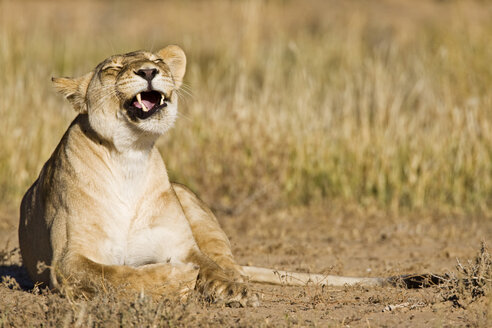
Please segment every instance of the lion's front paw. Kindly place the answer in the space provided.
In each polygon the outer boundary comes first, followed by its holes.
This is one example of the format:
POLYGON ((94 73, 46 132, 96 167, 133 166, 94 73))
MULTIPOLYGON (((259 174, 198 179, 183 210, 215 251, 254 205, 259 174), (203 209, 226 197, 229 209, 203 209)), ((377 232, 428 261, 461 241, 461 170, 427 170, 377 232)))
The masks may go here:
POLYGON ((259 305, 258 295, 249 291, 248 286, 244 283, 231 280, 221 276, 222 275, 209 275, 205 277, 200 276, 197 283, 197 287, 207 300, 214 303, 223 302, 227 305, 233 307, 242 307, 251 306, 255 307, 259 305))

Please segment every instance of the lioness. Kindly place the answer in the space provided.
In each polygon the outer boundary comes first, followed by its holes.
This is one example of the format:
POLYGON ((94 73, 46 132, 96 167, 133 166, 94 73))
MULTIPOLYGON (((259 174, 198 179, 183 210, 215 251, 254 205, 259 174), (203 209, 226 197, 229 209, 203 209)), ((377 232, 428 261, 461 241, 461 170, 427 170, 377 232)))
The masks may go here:
POLYGON ((246 281, 296 285, 303 285, 309 282, 332 285, 361 283, 371 285, 384 283, 388 279, 372 278, 353 278, 282 272, 261 268, 238 265, 233 257, 228 239, 214 215, 203 202, 186 187, 169 181, 165 165, 155 145, 157 138, 172 127, 177 115, 178 92, 185 74, 186 56, 179 46, 169 46, 155 53, 140 51, 110 57, 102 62, 92 71, 79 78, 53 78, 54 86, 72 105, 78 113, 39 175, 22 200, 19 230, 19 242, 24 265, 33 281, 41 282, 55 289, 71 286, 82 293, 97 292, 97 286, 106 283, 122 290, 162 295, 173 293, 183 295, 196 288, 212 301, 235 302, 243 306, 258 304, 257 295, 248 291, 246 281), (48 269, 38 271, 40 262, 46 264, 48 269))

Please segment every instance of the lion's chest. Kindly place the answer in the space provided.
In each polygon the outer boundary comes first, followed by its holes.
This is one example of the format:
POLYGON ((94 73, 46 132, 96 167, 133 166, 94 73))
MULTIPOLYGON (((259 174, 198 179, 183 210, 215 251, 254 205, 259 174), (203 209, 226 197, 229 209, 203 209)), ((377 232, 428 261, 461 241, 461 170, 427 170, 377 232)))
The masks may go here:
POLYGON ((176 262, 180 263, 184 261, 189 249, 187 241, 184 235, 179 233, 171 226, 164 226, 154 227, 144 226, 136 228, 120 226, 113 229, 113 234, 109 237, 101 241, 98 248, 100 253, 101 261, 106 264, 138 266, 151 263, 176 262))
POLYGON ((98 208, 98 215, 91 218, 89 224, 85 224, 85 231, 78 236, 86 241, 92 250, 91 259, 99 263, 110 265, 122 265, 139 266, 145 264, 171 262, 179 263, 184 262, 191 249, 196 245, 188 222, 179 205, 167 200, 163 195, 172 194, 169 183, 165 180, 155 184, 147 177, 135 177, 137 178, 115 181, 108 181, 104 184, 106 197, 103 203, 94 199, 94 206, 98 208), (89 236, 98 236, 93 239, 89 236))

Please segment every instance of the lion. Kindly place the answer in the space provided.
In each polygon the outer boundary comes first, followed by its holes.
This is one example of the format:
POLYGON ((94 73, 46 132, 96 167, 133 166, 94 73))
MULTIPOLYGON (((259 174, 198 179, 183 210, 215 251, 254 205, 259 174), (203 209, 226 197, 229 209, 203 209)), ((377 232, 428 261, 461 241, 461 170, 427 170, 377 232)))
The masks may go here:
POLYGON ((294 285, 316 284, 321 285, 381 285, 391 280, 380 278, 359 278, 288 272, 240 265, 234 259, 229 241, 211 210, 191 191, 183 185, 170 182, 161 156, 155 145, 157 139, 174 125, 177 115, 178 95, 186 69, 186 57, 181 47, 170 45, 156 52, 139 51, 108 57, 92 71, 78 78, 53 78, 54 88, 67 99, 78 113, 49 159, 44 165, 37 179, 24 195, 20 209, 19 242, 23 262, 32 280, 61 291, 66 287, 75 288, 76 292, 85 295, 98 292, 100 286, 112 286, 117 290, 164 296, 176 293, 181 296, 198 289, 209 301, 246 306, 258 306, 258 296, 248 289, 248 282, 294 285))

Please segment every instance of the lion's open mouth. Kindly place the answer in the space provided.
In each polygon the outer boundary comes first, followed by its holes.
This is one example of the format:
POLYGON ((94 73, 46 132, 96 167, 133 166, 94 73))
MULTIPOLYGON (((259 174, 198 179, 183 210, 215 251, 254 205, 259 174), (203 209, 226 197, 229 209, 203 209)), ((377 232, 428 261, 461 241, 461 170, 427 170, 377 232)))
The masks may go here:
POLYGON ((148 91, 139 93, 131 99, 126 103, 126 107, 129 114, 132 119, 138 118, 141 119, 145 119, 151 116, 159 110, 167 106, 166 100, 164 95, 156 91, 148 91))

